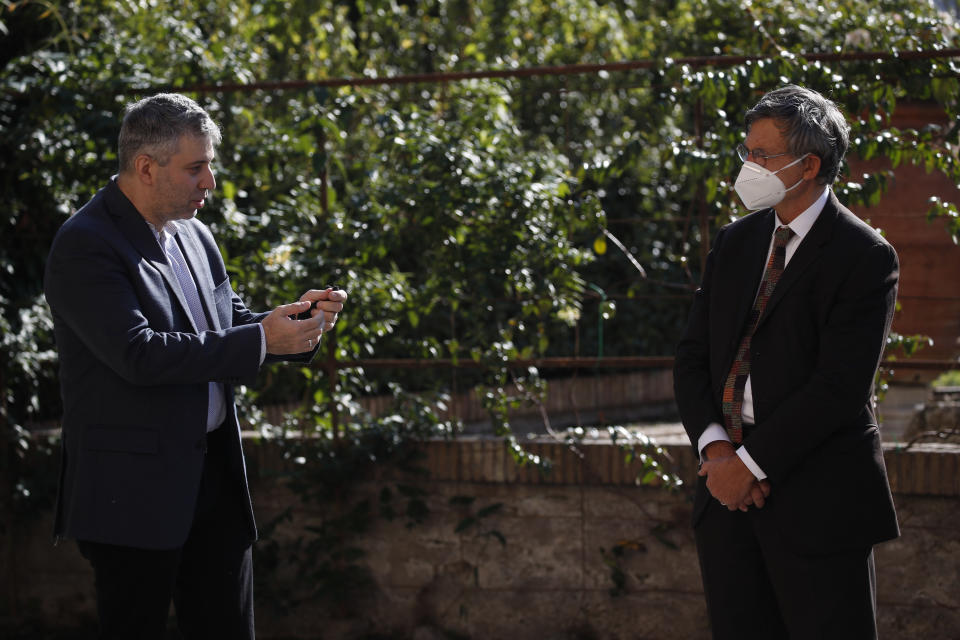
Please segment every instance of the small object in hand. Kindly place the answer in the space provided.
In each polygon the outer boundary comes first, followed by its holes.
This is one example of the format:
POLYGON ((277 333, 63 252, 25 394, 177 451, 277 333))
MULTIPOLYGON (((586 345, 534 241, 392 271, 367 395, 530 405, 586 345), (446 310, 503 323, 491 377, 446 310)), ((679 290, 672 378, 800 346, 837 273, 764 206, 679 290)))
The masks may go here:
MULTIPOLYGON (((290 317, 299 320, 306 320, 311 318, 311 313, 317 306, 317 301, 312 301, 309 309, 300 313, 295 316, 290 317)), ((338 290, 340 289, 339 285, 335 284, 330 285, 326 285, 325 289, 338 290)))
MULTIPOLYGON (((324 289, 338 290, 340 289, 339 285, 335 284, 331 284, 333 285, 326 285, 324 289)), ((316 308, 317 304, 318 301, 313 301, 311 305, 310 310, 311 311, 316 308)))

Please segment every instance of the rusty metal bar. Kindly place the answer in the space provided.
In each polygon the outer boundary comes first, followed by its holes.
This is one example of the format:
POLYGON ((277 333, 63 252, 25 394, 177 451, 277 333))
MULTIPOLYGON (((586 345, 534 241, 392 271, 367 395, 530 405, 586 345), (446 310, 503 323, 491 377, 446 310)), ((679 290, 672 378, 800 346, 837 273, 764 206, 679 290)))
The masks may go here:
MULTIPOLYGON (((673 357, 624 356, 620 357, 607 357, 602 358, 590 357, 552 357, 510 360, 508 363, 511 368, 534 366, 545 368, 625 368, 665 368, 673 366, 673 357)), ((449 358, 440 358, 427 360, 400 358, 395 359, 379 358, 337 362, 340 368, 366 367, 387 368, 420 369, 438 367, 471 368, 489 368, 489 363, 475 361, 469 358, 460 358, 455 361, 449 358)))
MULTIPOLYGON (((603 358, 589 357, 552 357, 510 360, 507 364, 512 368, 535 366, 542 368, 573 369, 612 368, 635 368, 639 369, 662 368, 673 368, 674 359, 672 356, 608 356, 603 358)), ((358 367, 383 368, 419 369, 448 367, 480 369, 489 367, 489 363, 475 361, 468 358, 460 358, 455 361, 449 358, 426 359, 404 358, 373 358, 368 359, 337 361, 336 368, 354 368, 358 367)), ((886 359, 880 365, 886 369, 937 370, 960 369, 960 361, 952 359, 912 359, 898 360, 886 359)), ((327 367, 331 364, 327 361, 313 366, 327 367)))
POLYGON ((944 371, 956 369, 960 369, 960 362, 956 359, 926 359, 910 358, 905 360, 893 359, 886 359, 881 363, 881 367, 885 369, 929 370, 937 370, 944 371))
MULTIPOLYGON (((197 84, 181 86, 144 87, 128 89, 120 93, 126 94, 172 90, 191 93, 244 92, 300 89, 322 87, 400 85, 404 84, 457 82, 478 79, 524 78, 538 76, 563 76, 653 69, 681 65, 696 67, 726 67, 753 62, 773 60, 784 56, 741 55, 737 56, 696 56, 659 60, 643 60, 607 63, 581 64, 456 72, 412 74, 383 77, 346 77, 317 80, 297 80, 244 83, 197 84)), ((960 48, 938 50, 826 53, 795 54, 795 58, 809 61, 832 62, 909 60, 960 58, 960 48)))

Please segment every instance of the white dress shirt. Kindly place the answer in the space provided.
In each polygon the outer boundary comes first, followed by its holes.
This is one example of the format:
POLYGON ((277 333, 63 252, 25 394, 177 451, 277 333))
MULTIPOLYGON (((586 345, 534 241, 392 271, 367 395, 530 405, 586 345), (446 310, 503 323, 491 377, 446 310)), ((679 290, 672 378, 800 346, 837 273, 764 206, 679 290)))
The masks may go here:
MULTIPOLYGON (((830 190, 827 187, 812 205, 786 226, 790 227, 794 234, 789 240, 785 249, 785 270, 795 252, 816 221, 825 206, 830 190)), ((718 423, 710 423, 698 441, 698 448, 702 461, 704 449, 712 442, 721 440, 731 442, 724 427, 718 423)), ((744 423, 749 425, 755 423, 751 379, 749 374, 745 384, 742 406, 742 418, 744 423)), ((765 473, 750 456, 745 447, 741 445, 735 452, 758 480, 762 480, 767 477, 765 473)), ((773 248, 773 233, 771 237, 765 262, 768 260, 773 248)), ((783 226, 778 216, 775 228, 783 226)))
MULTIPOLYGON (((185 259, 175 238, 178 232, 177 224, 169 221, 161 230, 148 222, 150 228, 164 252, 181 285, 181 289, 192 289, 192 291, 183 291, 188 303, 195 304, 196 308, 192 306, 188 309, 195 323, 200 331, 205 331, 210 329, 200 303, 199 292, 185 259)), ((222 383, 211 381, 207 384, 209 388, 208 403, 208 411, 206 427, 208 432, 218 428, 226 416, 226 397, 224 388, 222 383)), ((263 327, 259 325, 261 337, 261 348, 260 363, 264 361, 266 353, 265 334, 263 327)))

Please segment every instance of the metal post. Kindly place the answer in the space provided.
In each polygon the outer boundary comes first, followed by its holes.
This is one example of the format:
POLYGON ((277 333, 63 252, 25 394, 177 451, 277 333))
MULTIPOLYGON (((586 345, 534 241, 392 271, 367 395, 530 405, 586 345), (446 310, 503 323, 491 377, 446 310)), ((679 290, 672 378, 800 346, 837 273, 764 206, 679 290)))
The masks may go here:
POLYGON ((331 428, 334 441, 338 442, 340 438, 338 405, 335 395, 337 390, 339 374, 339 366, 336 356, 336 332, 326 335, 327 352, 324 366, 325 372, 328 382, 328 408, 331 420, 331 428))
MULTIPOLYGON (((700 254, 701 274, 705 268, 710 249, 710 230, 706 199, 702 180, 698 180, 698 185, 696 195, 698 210, 700 234, 700 254)), ((698 98, 695 104, 694 119, 694 130, 698 148, 702 148, 702 101, 698 98)))
MULTIPOLYGON (((328 383, 328 398, 327 405, 330 416, 332 434, 335 442, 339 441, 340 436, 339 429, 339 415, 338 404, 335 397, 339 378, 339 368, 336 355, 336 333, 324 334, 327 352, 323 367, 328 383)), ((321 205, 325 220, 329 218, 328 162, 325 131, 320 129, 318 135, 318 148, 324 155, 324 162, 320 170, 321 190, 321 205)))

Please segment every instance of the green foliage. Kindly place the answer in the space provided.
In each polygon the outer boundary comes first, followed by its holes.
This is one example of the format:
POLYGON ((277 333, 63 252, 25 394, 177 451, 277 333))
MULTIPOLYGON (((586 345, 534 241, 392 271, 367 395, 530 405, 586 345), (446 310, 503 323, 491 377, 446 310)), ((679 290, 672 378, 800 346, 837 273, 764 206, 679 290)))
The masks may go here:
MULTIPOLYGON (((912 357, 924 347, 933 345, 933 340, 928 336, 918 334, 910 335, 904 335, 892 330, 886 339, 885 355, 890 364, 881 366, 876 373, 874 386, 875 394, 874 398, 875 403, 883 400, 889 388, 889 383, 895 373, 896 363, 899 359, 912 357)), ((900 305, 898 301, 896 310, 900 311, 900 305)))
POLYGON ((960 386, 960 370, 952 370, 941 373, 931 384, 932 387, 956 387, 960 386))
MULTIPOLYGON (((865 159, 886 158, 892 168, 909 162, 960 181, 957 61, 885 54, 956 47, 955 23, 923 1, 887 0, 872 3, 844 0, 815 4, 734 0, 557 0, 292 1, 210 0, 194 3, 0 1, 0 179, 7 205, 0 219, 0 479, 0 513, 15 499, 25 510, 48 499, 55 472, 26 466, 27 426, 54 420, 60 413, 49 310, 41 299, 43 262, 55 229, 115 173, 115 143, 123 104, 155 90, 285 80, 314 80, 651 59, 652 66, 631 71, 414 84, 191 92, 224 128, 217 164, 220 189, 202 217, 214 228, 237 290, 256 309, 291 301, 309 287, 337 282, 351 293, 336 331, 325 338, 324 357, 350 361, 373 357, 469 360, 485 366, 468 371, 352 369, 268 368, 241 400, 254 416, 258 405, 299 400, 302 409, 286 424, 309 436, 291 443, 291 483, 307 500, 322 499, 315 488, 346 493, 351 474, 368 472, 367 461, 404 460, 404 439, 456 432, 456 422, 439 417, 452 392, 476 388, 519 462, 549 468, 549 462, 527 455, 510 430, 508 409, 539 398, 545 386, 539 370, 511 371, 509 360, 550 355, 668 355, 677 341, 710 239, 718 227, 743 213, 731 188, 739 163, 731 151, 743 136, 741 116, 762 93, 790 81, 820 90, 842 105, 853 126, 851 152, 865 159), (898 130, 889 121, 899 102, 933 102, 944 109, 948 124, 898 130), (395 406, 375 419, 363 411, 360 397, 392 394, 395 406), (622 252, 593 242, 607 233, 618 239, 646 273, 642 276, 622 252), (829 62, 814 55, 880 51, 886 56, 829 62), (696 56, 748 56, 707 66, 677 61, 696 56)), ((389 500, 363 505, 343 501, 300 550, 327 556, 328 577, 361 583, 346 532, 378 514, 414 523, 426 516, 423 498, 396 487, 389 500)), ((890 181, 886 168, 865 176, 843 175, 835 191, 848 204, 875 204, 890 181)), ((946 216, 951 233, 960 235, 956 203, 933 200, 930 216, 946 216)), ((646 480, 670 483, 660 462, 645 469, 646 480)), ((641 443, 630 443, 625 455, 658 459, 641 443)), ((331 583, 311 574, 321 592, 331 583)))
POLYGON ((634 480, 638 486, 656 487, 672 491, 681 488, 684 483, 673 471, 673 463, 666 451, 647 435, 614 424, 603 429, 575 427, 564 433, 564 441, 573 450, 579 452, 585 439, 596 441, 600 439, 609 439, 612 445, 618 447, 627 465, 639 464, 634 480))
MULTIPOLYGON (((633 552, 647 553, 647 546, 640 540, 622 540, 613 545, 609 551, 604 548, 600 548, 600 553, 604 563, 610 569, 610 578, 613 585, 608 592, 613 597, 618 597, 627 593, 627 574, 623 567, 623 561, 633 552)), ((642 581, 647 576, 639 576, 642 581)))

